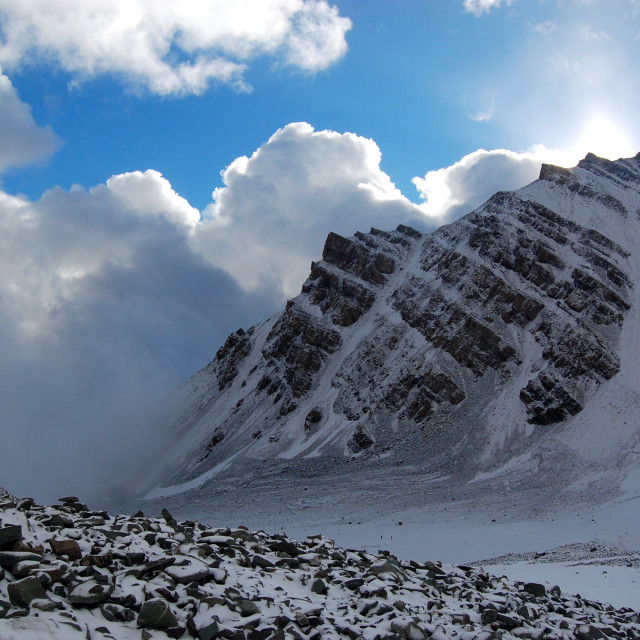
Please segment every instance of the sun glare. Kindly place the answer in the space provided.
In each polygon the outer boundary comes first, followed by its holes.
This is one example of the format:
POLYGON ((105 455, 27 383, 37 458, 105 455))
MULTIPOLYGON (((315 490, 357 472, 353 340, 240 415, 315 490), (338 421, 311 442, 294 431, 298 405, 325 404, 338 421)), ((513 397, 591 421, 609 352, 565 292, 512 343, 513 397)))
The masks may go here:
POLYGON ((630 138, 616 125, 605 116, 598 116, 591 119, 586 126, 575 147, 575 154, 583 158, 588 152, 612 160, 633 156, 638 151, 633 149, 630 138))

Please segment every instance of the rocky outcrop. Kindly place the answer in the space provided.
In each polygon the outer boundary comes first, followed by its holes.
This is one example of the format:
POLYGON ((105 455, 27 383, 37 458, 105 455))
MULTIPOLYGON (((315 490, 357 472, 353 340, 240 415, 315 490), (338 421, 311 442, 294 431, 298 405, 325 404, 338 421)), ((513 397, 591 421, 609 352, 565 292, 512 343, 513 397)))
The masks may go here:
POLYGON ((143 637, 262 640, 339 638, 404 639, 470 637, 640 638, 640 615, 635 611, 607 606, 536 583, 513 582, 470 566, 455 566, 429 561, 401 561, 386 550, 376 554, 361 550, 340 548, 327 538, 316 534, 299 541, 242 527, 214 529, 193 521, 177 522, 165 508, 161 517, 110 515, 102 511, 75 511, 68 506, 44 507, 32 503, 28 508, 0 507, 0 529, 24 524, 18 547, 32 549, 33 561, 4 562, 0 575, 0 638, 63 637, 69 639, 143 637), (70 519, 72 524, 62 530, 82 548, 82 557, 62 560, 45 549, 63 531, 43 523, 59 516, 70 519))

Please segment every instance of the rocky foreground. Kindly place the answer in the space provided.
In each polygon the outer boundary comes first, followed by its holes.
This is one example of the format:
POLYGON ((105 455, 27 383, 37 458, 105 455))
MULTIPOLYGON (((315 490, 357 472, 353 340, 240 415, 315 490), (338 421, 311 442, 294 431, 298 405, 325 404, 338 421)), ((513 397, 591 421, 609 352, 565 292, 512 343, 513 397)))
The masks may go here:
POLYGON ((61 499, 61 505, 48 507, 0 495, 0 636, 3 640, 39 638, 96 640, 106 638, 117 640, 161 638, 300 639, 318 640, 324 638, 420 640, 424 639, 561 638, 640 638, 640 614, 561 593, 559 588, 494 577, 477 568, 429 562, 401 562, 386 551, 376 555, 363 551, 342 549, 321 535, 294 542, 283 534, 252 533, 244 527, 216 529, 191 521, 176 522, 165 508, 161 517, 110 515, 103 511, 91 511, 75 497, 61 499))

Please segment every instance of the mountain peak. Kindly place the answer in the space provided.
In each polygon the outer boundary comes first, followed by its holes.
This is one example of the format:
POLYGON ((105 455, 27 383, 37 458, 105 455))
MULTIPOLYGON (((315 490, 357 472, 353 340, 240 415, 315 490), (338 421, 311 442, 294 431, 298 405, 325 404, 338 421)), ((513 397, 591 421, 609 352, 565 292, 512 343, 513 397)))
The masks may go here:
POLYGON ((346 238, 330 232, 320 261, 314 262, 300 295, 290 301, 283 312, 247 331, 231 335, 214 360, 190 382, 191 395, 176 431, 174 474, 166 482, 174 493, 229 475, 249 473, 268 460, 273 473, 310 467, 322 475, 358 458, 397 473, 397 464, 410 465, 422 474, 456 478, 456 483, 489 476, 515 457, 544 451, 545 460, 524 470, 532 477, 555 465, 555 482, 570 482, 580 455, 561 436, 585 414, 592 415, 594 397, 614 393, 631 369, 622 345, 628 335, 640 274, 636 265, 640 174, 639 158, 611 162, 590 154, 573 170, 543 164, 538 181, 516 192, 500 192, 465 217, 428 235, 403 225, 390 232, 375 229, 346 238))

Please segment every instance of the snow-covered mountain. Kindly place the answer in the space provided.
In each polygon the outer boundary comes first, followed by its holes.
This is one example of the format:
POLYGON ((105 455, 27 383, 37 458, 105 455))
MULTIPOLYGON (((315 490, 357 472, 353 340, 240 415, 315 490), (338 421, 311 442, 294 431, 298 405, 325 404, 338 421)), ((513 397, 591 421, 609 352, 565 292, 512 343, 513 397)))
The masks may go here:
POLYGON ((330 233, 320 262, 315 262, 299 296, 288 302, 283 312, 250 329, 232 334, 209 365, 188 383, 167 453, 168 473, 151 496, 185 494, 234 483, 236 487, 259 477, 264 489, 276 482, 288 484, 366 478, 372 493, 389 491, 389 480, 399 487, 432 484, 470 497, 478 487, 535 486, 538 496, 573 490, 595 498, 637 489, 635 447, 640 434, 638 293, 640 289, 640 157, 612 162, 590 154, 572 170, 543 165, 539 180, 516 192, 500 192, 462 219, 426 235, 403 225, 390 232, 375 229, 346 238, 330 233))

